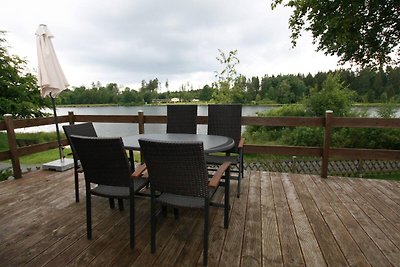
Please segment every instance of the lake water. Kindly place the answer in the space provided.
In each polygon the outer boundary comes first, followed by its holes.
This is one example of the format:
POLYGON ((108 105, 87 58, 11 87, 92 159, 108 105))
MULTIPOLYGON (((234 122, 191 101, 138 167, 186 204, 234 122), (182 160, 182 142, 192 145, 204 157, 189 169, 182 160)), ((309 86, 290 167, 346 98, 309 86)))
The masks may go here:
MULTIPOLYGON (((57 107, 57 115, 67 115, 69 111, 73 111, 75 115, 137 115, 140 110, 144 112, 145 115, 167 115, 167 107, 165 106, 132 106, 134 107, 118 106, 92 107, 57 107)), ((99 136, 125 136, 139 133, 138 130, 137 124, 129 123, 93 123, 99 136)), ((242 116, 255 116, 257 112, 270 110, 275 108, 278 106, 243 106, 242 111, 242 116)), ((55 132, 55 125, 45 125, 47 126, 32 127, 15 130, 18 132, 55 132)), ((166 131, 166 124, 145 124, 145 133, 162 133, 166 131)), ((203 116, 207 115, 207 105, 198 105, 198 115, 203 116)), ((198 125, 197 133, 207 133, 207 125, 198 125)), ((370 117, 375 117, 377 108, 366 108, 370 117)), ((396 117, 400 117, 400 109, 397 109, 396 117)), ((45 112, 52 114, 52 110, 46 110, 45 112)), ((65 124, 60 124, 60 131, 63 131, 61 126, 65 124)), ((361 108, 355 108, 360 110, 361 108)))
MULTIPOLYGON (((130 107, 122 106, 88 107, 57 107, 57 116, 67 115, 69 111, 73 111, 75 115, 137 115, 140 110, 146 115, 167 115, 167 107, 165 106, 134 106, 130 107)), ((138 132, 138 128, 136 123, 93 123, 99 136, 125 136, 139 133, 138 132)), ((242 116, 255 116, 256 112, 269 110, 275 108, 271 106, 243 106, 242 111, 242 116)), ((18 132, 55 132, 55 125, 47 125, 45 126, 32 127, 15 130, 18 132)), ((166 124, 145 124, 145 133, 162 133, 166 131, 166 124)), ((207 106, 203 105, 198 105, 198 116, 207 116, 207 106)), ((198 133, 207 133, 207 125, 198 125, 198 133)), ((45 110, 45 112, 52 114, 52 110, 45 110)), ((62 133, 62 125, 66 124, 59 124, 60 130, 62 133)))

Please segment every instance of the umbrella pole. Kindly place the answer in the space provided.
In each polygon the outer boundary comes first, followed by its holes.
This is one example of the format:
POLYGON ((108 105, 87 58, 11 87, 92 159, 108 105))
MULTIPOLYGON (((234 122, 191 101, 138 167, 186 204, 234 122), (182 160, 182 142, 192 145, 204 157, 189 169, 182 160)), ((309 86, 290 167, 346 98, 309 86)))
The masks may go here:
POLYGON ((63 161, 64 157, 62 149, 60 134, 58 124, 58 120, 56 110, 55 100, 54 97, 51 96, 51 94, 50 92, 50 96, 52 103, 54 116, 54 120, 56 127, 57 139, 58 143, 59 155, 61 161, 63 161))

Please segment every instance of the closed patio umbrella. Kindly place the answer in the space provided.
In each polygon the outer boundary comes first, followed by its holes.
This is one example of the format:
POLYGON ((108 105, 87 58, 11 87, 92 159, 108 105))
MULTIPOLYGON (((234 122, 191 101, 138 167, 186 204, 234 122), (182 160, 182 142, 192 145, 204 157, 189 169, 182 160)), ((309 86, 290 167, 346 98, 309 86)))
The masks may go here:
POLYGON ((36 32, 36 39, 38 59, 38 84, 41 89, 41 96, 43 97, 50 96, 52 103, 56 128, 59 151, 60 161, 61 165, 63 165, 64 157, 62 150, 61 140, 59 131, 57 115, 56 111, 55 98, 57 96, 65 89, 69 86, 56 55, 51 39, 54 37, 45 24, 40 24, 36 32))

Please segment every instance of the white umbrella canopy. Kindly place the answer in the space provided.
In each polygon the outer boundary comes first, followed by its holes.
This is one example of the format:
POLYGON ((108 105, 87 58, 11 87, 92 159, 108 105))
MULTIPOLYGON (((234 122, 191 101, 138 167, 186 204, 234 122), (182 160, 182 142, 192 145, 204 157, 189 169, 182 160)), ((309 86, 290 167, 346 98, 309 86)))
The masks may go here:
POLYGON ((59 148, 59 152, 60 160, 63 161, 64 157, 61 142, 56 111, 55 102, 54 98, 62 91, 69 86, 56 55, 51 39, 54 37, 49 30, 46 25, 40 24, 36 32, 36 39, 38 59, 38 84, 41 89, 41 96, 43 97, 50 96, 52 101, 55 122, 58 141, 59 148))
POLYGON ((66 79, 56 55, 51 39, 54 37, 51 33, 46 25, 40 24, 36 32, 36 39, 38 59, 38 84, 41 88, 41 93, 42 97, 49 95, 52 97, 56 97, 62 90, 66 89, 69 85, 67 79, 66 79))

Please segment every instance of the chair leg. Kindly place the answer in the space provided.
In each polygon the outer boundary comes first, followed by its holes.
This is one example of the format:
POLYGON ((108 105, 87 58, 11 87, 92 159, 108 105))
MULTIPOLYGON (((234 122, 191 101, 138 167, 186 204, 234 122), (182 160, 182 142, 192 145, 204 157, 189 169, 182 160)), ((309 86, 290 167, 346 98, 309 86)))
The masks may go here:
POLYGON ((162 213, 163 217, 167 217, 168 209, 167 211, 167 206, 163 205, 162 206, 162 213))
POLYGON ((242 177, 244 177, 244 161, 243 154, 241 154, 240 159, 240 165, 242 177))
POLYGON ((123 199, 118 199, 118 204, 120 212, 121 211, 125 210, 124 209, 123 199))
POLYGON ((230 169, 228 168, 225 174, 225 186, 224 191, 225 189, 224 202, 224 228, 227 229, 229 224, 229 219, 230 201, 230 169))
POLYGON ((79 202, 79 175, 77 169, 77 167, 74 168, 74 172, 75 188, 75 194, 76 202, 79 202))
POLYGON ((174 216, 175 220, 179 219, 179 209, 178 208, 174 208, 174 216))
POLYGON ((243 176, 242 173, 243 172, 241 167, 241 163, 239 161, 239 168, 238 177, 237 192, 237 198, 240 198, 241 180, 243 176))
POLYGON ((207 266, 208 264, 208 241, 209 223, 209 203, 208 199, 205 199, 204 217, 204 224, 203 249, 203 266, 207 266))
POLYGON ((114 209, 115 207, 114 199, 113 198, 109 198, 109 204, 111 209, 114 209))
POLYGON ((151 253, 155 253, 156 249, 156 225, 155 206, 155 200, 154 191, 152 191, 151 194, 150 214, 151 218, 151 232, 150 230, 151 238, 151 253))
POLYGON ((89 191, 90 190, 86 190, 86 205, 87 229, 87 239, 92 239, 92 229, 91 212, 91 195, 89 191))
MULTIPOLYGON (((130 248, 134 248, 135 244, 135 218, 134 199, 134 192, 133 188, 130 188, 130 199, 129 197, 130 203, 130 248)), ((122 202, 123 204, 122 199, 118 199, 122 202)))

